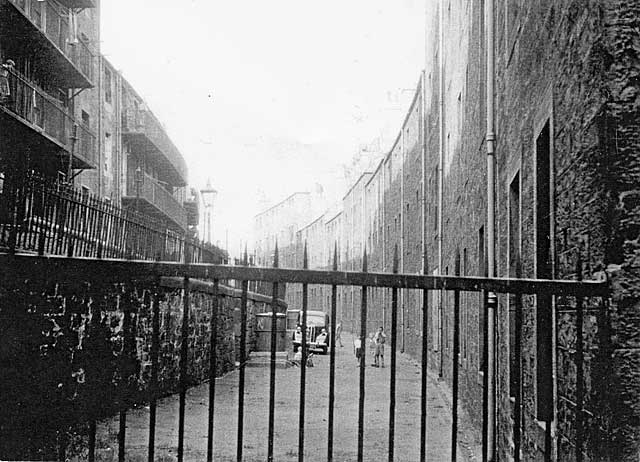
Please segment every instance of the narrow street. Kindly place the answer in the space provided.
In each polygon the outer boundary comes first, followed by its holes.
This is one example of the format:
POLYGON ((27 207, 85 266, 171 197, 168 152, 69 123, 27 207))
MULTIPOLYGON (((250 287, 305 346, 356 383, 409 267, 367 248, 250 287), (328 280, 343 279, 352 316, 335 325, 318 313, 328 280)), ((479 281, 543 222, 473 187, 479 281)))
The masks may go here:
MULTIPOLYGON (((350 336, 345 334, 344 348, 338 347, 336 358, 336 379, 334 453, 334 461, 354 461, 357 457, 358 399, 358 370, 350 336)), ((396 442, 396 461, 419 461, 420 401, 420 365, 399 353, 397 373, 396 442)), ((364 460, 386 460, 388 441, 388 395, 390 371, 389 347, 384 368, 369 367, 370 357, 366 371, 366 392, 364 460)), ((307 369, 305 445, 305 461, 326 460, 327 419, 329 356, 313 355, 314 367, 307 369)), ((246 367, 246 380, 244 442, 244 461, 266 461, 267 444, 269 367, 246 367)), ((296 367, 277 368, 276 400, 275 461, 297 461, 300 369, 296 367)), ((216 384, 215 445, 215 461, 236 461, 236 433, 238 390, 238 371, 219 378, 216 384)), ((429 406, 428 461, 450 461, 450 393, 442 382, 431 374, 428 381, 429 406)), ((189 390, 187 397, 185 436, 185 460, 196 461, 206 459, 208 392, 208 383, 189 390)), ((177 451, 178 395, 162 399, 158 404, 158 420, 156 432, 156 460, 173 461, 177 451)), ((128 413, 127 422, 127 461, 147 461, 149 408, 145 407, 128 413)), ((117 437, 118 417, 98 425, 98 460, 106 461, 117 460, 117 437)), ((480 444, 467 423, 466 415, 462 414, 458 450, 458 461, 481 461, 480 444)))

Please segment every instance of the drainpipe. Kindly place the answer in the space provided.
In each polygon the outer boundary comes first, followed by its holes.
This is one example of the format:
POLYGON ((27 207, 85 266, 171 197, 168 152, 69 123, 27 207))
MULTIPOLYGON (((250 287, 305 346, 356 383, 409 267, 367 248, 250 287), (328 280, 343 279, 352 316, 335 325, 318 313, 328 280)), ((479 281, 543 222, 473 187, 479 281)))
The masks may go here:
MULTIPOLYGON (((439 140, 440 142, 438 172, 438 214, 437 218, 438 234, 438 274, 443 275, 443 196, 444 182, 443 177, 444 170, 445 116, 445 62, 444 57, 445 51, 444 43, 445 39, 444 28, 444 0, 441 0, 439 7, 439 121, 440 129, 439 140)), ((440 358, 439 375, 443 376, 444 359, 442 302, 443 298, 443 291, 440 291, 440 295, 438 305, 438 322, 440 358)))
MULTIPOLYGON (((97 179, 96 183, 99 197, 103 197, 104 193, 102 189, 103 180, 102 179, 103 171, 102 154, 104 146, 104 135, 103 131, 104 127, 104 120, 103 99, 104 83, 102 77, 104 72, 103 68, 106 64, 102 55, 98 54, 97 60, 98 64, 97 68, 98 72, 97 81, 98 79, 97 104, 98 111, 97 120, 97 127, 96 154, 97 164, 98 164, 96 172, 97 179)), ((123 196, 118 196, 118 206, 121 202, 120 199, 123 196)), ((116 113, 119 119, 120 115, 116 113)))
MULTIPOLYGON (((424 265, 425 261, 426 241, 426 228, 425 224, 426 212, 426 190, 425 185, 426 163, 426 79, 426 71, 423 69, 421 77, 421 112, 420 119, 421 139, 422 143, 421 150, 421 229, 421 241, 422 267, 422 274, 426 274, 427 269, 424 265)), ((422 335, 427 335, 424 331, 422 335)))
MULTIPOLYGON (((400 187, 401 185, 400 222, 400 229, 401 233, 400 240, 400 272, 404 275, 404 240, 405 201, 404 194, 404 174, 405 152, 405 129, 402 125, 401 130, 401 180, 400 187)), ((401 332, 401 353, 404 353, 405 347, 405 293, 404 289, 400 289, 400 296, 401 332)))
MULTIPOLYGON (((494 51, 494 0, 486 0, 485 6, 486 44, 487 55, 486 90, 486 118, 487 131, 486 135, 487 157, 487 241, 488 277, 496 277, 495 264, 495 144, 494 111, 494 82, 495 76, 494 51)), ((495 461, 495 429, 496 409, 495 396, 496 390, 495 375, 496 371, 495 356, 495 338, 497 297, 495 293, 489 292, 487 299, 487 368, 486 372, 487 392, 486 413, 487 417, 486 434, 486 461, 491 462, 495 461)))

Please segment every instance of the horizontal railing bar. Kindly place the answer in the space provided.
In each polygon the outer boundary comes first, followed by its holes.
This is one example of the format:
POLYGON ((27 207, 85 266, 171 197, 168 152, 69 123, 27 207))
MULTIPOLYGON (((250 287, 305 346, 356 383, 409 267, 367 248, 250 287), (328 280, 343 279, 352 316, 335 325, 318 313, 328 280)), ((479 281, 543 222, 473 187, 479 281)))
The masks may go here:
POLYGON ((94 274, 101 281, 129 276, 135 279, 147 277, 174 276, 186 276, 196 279, 232 279, 244 281, 263 281, 283 283, 297 283, 399 288, 412 289, 477 291, 485 290, 500 293, 511 293, 546 294, 576 296, 608 296, 608 285, 606 281, 585 281, 494 278, 419 275, 409 274, 370 273, 272 268, 220 265, 200 263, 185 264, 177 262, 155 262, 135 260, 99 260, 79 257, 41 256, 26 254, 0 254, 0 279, 14 279, 24 272, 31 280, 36 275, 45 280, 49 274, 55 274, 58 279, 67 276, 72 280, 77 279, 78 274, 82 274, 83 281, 87 281, 89 275, 94 274), (34 267, 39 270, 34 273, 34 267))

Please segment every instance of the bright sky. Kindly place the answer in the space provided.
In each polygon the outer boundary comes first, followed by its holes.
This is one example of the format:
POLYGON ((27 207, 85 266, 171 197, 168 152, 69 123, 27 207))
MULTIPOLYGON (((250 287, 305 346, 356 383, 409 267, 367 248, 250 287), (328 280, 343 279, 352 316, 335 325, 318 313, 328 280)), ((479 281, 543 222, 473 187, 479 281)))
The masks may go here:
POLYGON ((383 135, 386 150, 400 128, 407 106, 408 89, 415 88, 424 60, 424 0, 234 0, 106 0, 102 2, 102 51, 146 100, 188 162, 190 184, 201 189, 209 178, 219 193, 214 206, 213 240, 224 246, 227 229, 232 255, 248 239, 250 249, 253 216, 294 192, 311 190, 316 182, 322 184, 330 197, 340 198, 346 190, 342 166, 349 163, 360 147, 383 135))

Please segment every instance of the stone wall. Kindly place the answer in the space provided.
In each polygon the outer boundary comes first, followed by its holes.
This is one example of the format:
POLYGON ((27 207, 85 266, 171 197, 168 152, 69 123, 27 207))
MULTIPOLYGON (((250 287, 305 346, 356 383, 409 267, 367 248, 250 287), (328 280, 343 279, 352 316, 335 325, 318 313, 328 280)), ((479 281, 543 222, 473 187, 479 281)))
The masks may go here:
MULTIPOLYGON (((159 304, 160 339, 158 379, 159 395, 166 395, 178 391, 184 293, 180 278, 164 278, 159 285, 123 284, 68 286, 60 284, 35 289, 27 283, 20 287, 0 290, 0 408, 3 416, 0 420, 0 459, 29 459, 54 458, 57 449, 85 431, 79 423, 114 414, 121 404, 130 407, 147 402, 149 398, 151 371, 151 351, 153 320, 152 301, 156 296, 159 304)), ((212 297, 211 284, 192 280, 189 317, 188 381, 192 386, 209 378, 212 297)), ((217 325, 217 357, 216 376, 232 370, 239 359, 240 292, 232 288, 220 286, 217 325)), ((270 311, 268 298, 249 292, 247 326, 247 353, 255 346, 255 312, 270 311)))

